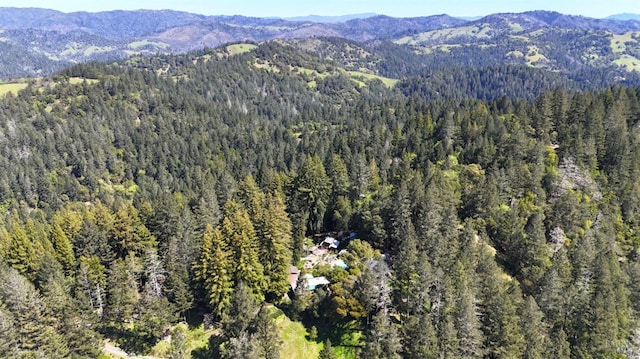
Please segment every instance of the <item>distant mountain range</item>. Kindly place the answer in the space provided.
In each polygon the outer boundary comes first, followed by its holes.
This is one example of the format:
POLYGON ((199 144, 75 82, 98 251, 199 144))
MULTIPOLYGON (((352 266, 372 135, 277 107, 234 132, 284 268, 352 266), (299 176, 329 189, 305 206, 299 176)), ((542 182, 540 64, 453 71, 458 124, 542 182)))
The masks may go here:
POLYGON ((571 55, 577 63, 588 63, 593 66, 608 66, 618 61, 617 65, 626 66, 629 70, 640 69, 640 55, 637 51, 640 38, 640 21, 613 18, 597 19, 543 11, 520 13, 495 14, 471 21, 444 15, 410 18, 396 18, 382 15, 368 14, 349 15, 345 17, 324 17, 314 16, 290 19, 256 18, 237 16, 208 16, 168 10, 113 11, 96 13, 79 12, 69 13, 37 8, 0 8, 0 50, 4 54, 0 59, 0 79, 46 75, 74 63, 90 61, 111 61, 126 58, 135 54, 180 53, 235 42, 259 42, 275 39, 304 39, 318 37, 336 37, 377 46, 382 42, 391 43, 422 53, 447 51, 477 47, 483 51, 489 46, 499 46, 502 58, 541 67, 558 68, 565 66, 554 59, 562 55, 553 53, 566 42, 595 48, 571 55), (606 53, 597 53, 604 49, 606 53))
POLYGON ((607 17, 608 19, 621 20, 623 21, 630 20, 640 21, 640 14, 623 13, 621 14, 617 14, 607 17))
POLYGON ((323 23, 340 22, 344 22, 355 19, 363 19, 373 17, 379 15, 375 13, 363 13, 361 14, 351 14, 339 16, 330 16, 310 15, 306 16, 292 17, 284 18, 285 20, 294 21, 312 22, 323 23))

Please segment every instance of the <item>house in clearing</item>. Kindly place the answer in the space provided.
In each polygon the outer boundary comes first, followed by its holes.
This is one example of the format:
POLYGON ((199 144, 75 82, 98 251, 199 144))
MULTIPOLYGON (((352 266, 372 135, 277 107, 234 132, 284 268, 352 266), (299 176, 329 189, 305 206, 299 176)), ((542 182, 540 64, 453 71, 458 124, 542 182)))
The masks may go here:
POLYGON ((307 286, 307 290, 314 290, 318 287, 324 286, 330 284, 330 282, 327 278, 323 276, 319 277, 314 277, 310 274, 306 274, 304 278, 307 286))
MULTIPOLYGON (((338 249, 342 242, 331 236, 327 236, 320 243, 310 248, 304 247, 308 252, 307 256, 301 258, 303 265, 304 271, 309 271, 324 265, 329 265, 331 268, 336 266, 341 268, 346 269, 348 265, 338 257, 346 251, 344 250, 338 253, 338 249)), ((325 277, 314 277, 310 274, 305 274, 304 278, 307 284, 307 290, 314 290, 318 287, 324 286, 330 284, 329 280, 325 277)), ((295 266, 290 267, 289 280, 291 288, 295 290, 301 272, 295 266)))
POLYGON ((332 237, 328 236, 323 241, 319 246, 321 248, 325 249, 329 251, 336 251, 337 249, 340 245, 340 240, 338 240, 332 237))
MULTIPOLYGON (((308 273, 303 276, 307 291, 308 290, 314 290, 318 287, 324 286, 330 284, 330 282, 327 278, 323 276, 319 277, 315 277, 311 274, 308 273)), ((289 282, 291 287, 294 292, 297 287, 300 271, 295 266, 291 266, 290 271, 289 278, 289 282)))

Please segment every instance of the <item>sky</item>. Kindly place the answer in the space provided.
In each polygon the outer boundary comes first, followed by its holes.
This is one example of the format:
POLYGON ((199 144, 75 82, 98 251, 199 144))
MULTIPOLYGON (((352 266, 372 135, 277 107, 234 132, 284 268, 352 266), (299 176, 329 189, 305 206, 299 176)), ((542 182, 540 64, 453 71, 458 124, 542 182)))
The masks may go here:
POLYGON ((375 13, 398 17, 426 16, 446 13, 453 16, 480 16, 502 12, 520 12, 532 10, 550 10, 573 15, 580 15, 599 18, 621 13, 640 13, 640 0, 634 0, 270 0, 139 0, 106 0, 101 1, 83 0, 0 0, 0 7, 34 7, 54 9, 65 12, 84 11, 95 12, 113 10, 159 9, 170 9, 208 15, 240 15, 262 17, 283 17, 304 16, 313 14, 328 16, 364 13, 375 13))

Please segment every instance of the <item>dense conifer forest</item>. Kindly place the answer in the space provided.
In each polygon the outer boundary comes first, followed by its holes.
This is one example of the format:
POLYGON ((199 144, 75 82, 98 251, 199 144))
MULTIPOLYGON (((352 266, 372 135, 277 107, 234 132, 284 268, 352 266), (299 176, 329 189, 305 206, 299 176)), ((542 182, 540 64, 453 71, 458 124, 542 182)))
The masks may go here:
POLYGON ((109 358, 104 342, 130 353, 170 358, 289 358, 278 324, 284 317, 305 327, 308 343, 318 343, 319 358, 638 358, 640 346, 640 87, 562 79, 559 74, 517 66, 442 68, 390 85, 375 77, 354 77, 334 63, 276 40, 234 55, 215 48, 189 54, 133 58, 113 64, 91 63, 71 67, 50 78, 33 79, 23 91, 0 98, 0 328, 0 358, 109 358), (344 265, 304 266, 310 249, 327 237, 339 238, 338 255, 344 265), (330 283, 310 289, 305 276, 323 277, 330 283), (291 284, 292 265, 303 273, 291 284), (204 331, 198 343, 192 335, 199 327, 204 331))

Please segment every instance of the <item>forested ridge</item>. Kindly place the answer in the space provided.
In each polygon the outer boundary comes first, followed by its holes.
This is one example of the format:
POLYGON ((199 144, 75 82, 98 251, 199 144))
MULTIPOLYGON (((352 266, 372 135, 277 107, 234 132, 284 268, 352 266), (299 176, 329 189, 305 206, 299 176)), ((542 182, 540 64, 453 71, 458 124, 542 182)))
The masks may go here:
POLYGON ((338 62, 325 60, 275 40, 235 55, 218 48, 189 54, 134 58, 114 64, 91 63, 74 66, 52 77, 34 80, 23 90, 0 99, 0 353, 0 357, 37 358, 92 358, 100 356, 106 340, 130 353, 171 358, 289 358, 277 326, 283 315, 306 326, 308 343, 322 343, 319 357, 400 358, 634 358, 640 355, 640 160, 640 87, 572 84, 555 74, 515 66, 466 68, 432 73, 441 90, 425 85, 428 75, 389 86, 378 79, 346 72, 338 62), (313 243, 328 236, 339 237, 343 266, 321 265, 305 269, 303 260, 313 243), (291 265, 331 283, 309 291, 302 274, 294 290, 290 284, 291 265), (197 344, 190 335, 201 326, 207 335, 197 344), (518 82, 499 80, 500 76, 529 79, 518 82))
POLYGON ((630 83, 637 85, 640 66, 640 21, 616 18, 600 19, 562 14, 550 11, 531 11, 519 13, 497 13, 473 20, 460 19, 445 14, 404 18, 376 15, 348 20, 339 18, 328 22, 313 18, 297 19, 262 18, 239 16, 208 16, 169 10, 150 10, 65 13, 49 9, 0 7, 0 26, 3 56, 0 60, 0 81, 19 81, 23 77, 48 76, 72 64, 93 61, 117 61, 136 55, 176 54, 241 41, 261 42, 280 39, 312 49, 325 58, 330 55, 351 70, 369 69, 377 74, 398 79, 418 75, 421 70, 454 65, 465 68, 501 64, 526 65, 580 78, 584 85, 589 82, 610 84, 630 76, 630 83), (332 43, 316 40, 333 37, 332 43), (343 47, 336 52, 334 46, 343 47))

